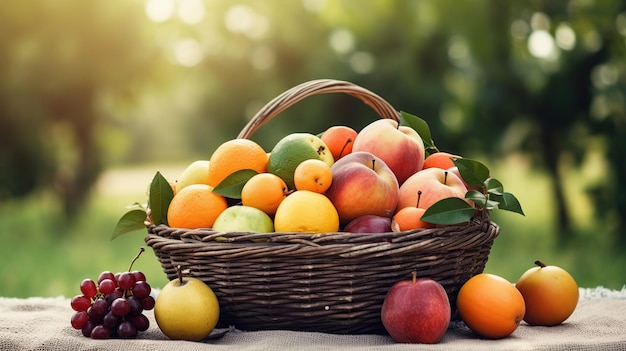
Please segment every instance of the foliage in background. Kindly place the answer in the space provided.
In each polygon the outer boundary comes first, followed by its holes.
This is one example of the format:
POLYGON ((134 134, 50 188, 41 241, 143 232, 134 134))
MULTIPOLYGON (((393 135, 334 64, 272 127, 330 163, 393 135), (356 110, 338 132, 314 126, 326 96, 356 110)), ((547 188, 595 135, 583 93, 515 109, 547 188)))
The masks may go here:
MULTIPOLYGON (((594 209, 619 241, 626 243, 626 171, 624 161, 626 146, 626 66, 625 62, 626 4, 619 0, 590 2, 577 0, 517 2, 497 1, 366 1, 352 0, 252 1, 225 2, 152 0, 119 2, 36 1, 0 3, 0 168, 0 200, 5 202, 47 187, 57 193, 67 214, 79 211, 101 169, 114 165, 205 159, 218 144, 235 136, 246 122, 262 105, 286 89, 307 80, 324 77, 349 80, 380 94, 398 109, 416 112, 428 121, 442 150, 462 151, 464 156, 485 155, 493 160, 519 152, 530 158, 536 170, 547 173, 552 185, 540 196, 554 198, 555 233, 570 241, 573 220, 564 181, 572 173, 600 164, 580 186, 589 188, 594 209)), ((253 136, 262 145, 271 145, 281 136, 293 131, 319 132, 334 124, 347 124, 359 129, 377 116, 353 99, 340 96, 321 96, 299 103, 253 136)))

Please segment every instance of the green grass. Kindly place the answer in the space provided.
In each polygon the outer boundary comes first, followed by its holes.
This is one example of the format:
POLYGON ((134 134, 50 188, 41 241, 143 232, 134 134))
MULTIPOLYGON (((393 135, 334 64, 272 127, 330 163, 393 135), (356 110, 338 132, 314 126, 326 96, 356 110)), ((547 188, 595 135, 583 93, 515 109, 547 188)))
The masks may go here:
MULTIPOLYGON (((153 252, 143 241, 146 232, 134 232, 110 241, 112 230, 128 204, 145 200, 145 190, 156 170, 151 165, 140 169, 120 170, 106 174, 79 218, 75 223, 65 223, 59 213, 59 203, 49 194, 41 193, 24 200, 0 204, 0 281, 0 296, 20 297, 37 296, 72 296, 79 293, 79 285, 83 278, 96 278, 103 270, 124 271, 142 246, 147 249, 133 267, 146 273, 151 286, 158 288, 164 286, 167 280, 153 252)), ((525 217, 506 212, 492 214, 494 221, 500 225, 501 231, 494 243, 485 271, 498 274, 513 282, 538 259, 547 263, 561 266, 569 271, 582 287, 603 286, 619 290, 626 282, 623 269, 626 265, 626 257, 612 247, 607 233, 589 215, 589 207, 582 196, 581 176, 575 174, 566 181, 573 216, 576 220, 576 238, 566 245, 560 245, 555 240, 546 177, 528 171, 530 167, 521 160, 512 159, 491 169, 505 185, 505 190, 512 192, 519 198, 526 213, 525 217)), ((159 169, 168 179, 173 180, 182 168, 173 167, 168 169, 159 169)))

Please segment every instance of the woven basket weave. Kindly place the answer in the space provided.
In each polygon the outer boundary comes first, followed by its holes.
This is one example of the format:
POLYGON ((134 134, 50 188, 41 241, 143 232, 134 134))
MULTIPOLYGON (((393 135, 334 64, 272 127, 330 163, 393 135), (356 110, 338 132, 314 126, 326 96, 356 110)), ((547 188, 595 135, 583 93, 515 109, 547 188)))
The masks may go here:
MULTIPOLYGON (((418 276, 431 278, 444 285, 454 312, 456 296, 461 285, 471 277, 483 271, 493 242, 500 228, 488 219, 470 221, 470 223, 394 233, 353 234, 340 232, 319 234, 215 232, 209 229, 188 230, 149 224, 146 242, 154 251, 169 279, 175 279, 177 264, 190 271, 188 276, 199 278, 209 285, 217 295, 221 310, 219 326, 232 326, 244 330, 282 329, 343 334, 386 333, 380 319, 380 309, 387 291, 396 281, 410 279, 412 271, 416 271, 418 276)), ((297 102, 311 95, 330 93, 345 93, 358 98, 368 105, 382 118, 398 119, 398 112, 382 98, 368 90, 348 82, 332 80, 317 80, 304 83, 281 94, 260 110, 239 134, 238 138, 248 138, 267 121, 297 102)))

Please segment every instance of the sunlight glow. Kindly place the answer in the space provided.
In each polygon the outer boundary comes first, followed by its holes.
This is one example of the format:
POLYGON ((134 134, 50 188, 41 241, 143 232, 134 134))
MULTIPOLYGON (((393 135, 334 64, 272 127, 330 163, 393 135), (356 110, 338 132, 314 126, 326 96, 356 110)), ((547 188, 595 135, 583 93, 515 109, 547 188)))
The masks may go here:
POLYGON ((205 15, 205 8, 202 0, 178 0, 178 17, 184 22, 188 24, 198 24, 204 19, 205 15))
POLYGON ((461 36, 453 36, 450 40, 448 47, 448 55, 449 59, 455 66, 460 67, 468 67, 471 63, 470 51, 466 40, 461 36))
POLYGON ((355 52, 350 58, 349 63, 352 69, 357 73, 361 74, 365 74, 369 73, 374 70, 375 62, 375 58, 371 53, 367 52, 355 52))
POLYGON ((551 34, 544 30, 534 30, 530 35, 528 39, 528 49, 530 53, 534 56, 538 58, 547 59, 554 59, 558 57, 558 52, 553 38, 551 34))
POLYGON ((145 11, 147 16, 151 21, 159 23, 167 21, 173 14, 175 5, 174 0, 147 0, 145 4, 145 11))
POLYGON ((576 35, 573 29, 568 25, 562 22, 557 28, 555 33, 556 41, 557 46, 562 49, 567 50, 571 50, 575 47, 576 43, 576 35))
POLYGON ((272 68, 276 60, 276 56, 273 50, 266 46, 260 46, 262 47, 255 48, 252 52, 250 56, 251 63, 254 68, 260 70, 266 70, 272 68))
POLYGON ((252 8, 246 5, 236 5, 229 8, 224 16, 224 22, 227 29, 234 33, 240 33, 254 39, 260 39, 267 35, 269 28, 269 22, 266 18, 254 12, 252 8))
POLYGON ((321 12, 326 4, 326 0, 303 0, 302 2, 305 9, 310 12, 319 13, 321 12))
POLYGON ((174 55, 176 62, 181 65, 188 67, 192 67, 196 65, 201 62, 204 56, 200 45, 195 39, 187 38, 176 42, 173 47, 174 55))
POLYGON ((346 54, 353 51, 355 47, 355 39, 353 33, 347 29, 342 28, 338 29, 334 29, 329 38, 329 43, 332 49, 336 52, 340 54, 346 54))

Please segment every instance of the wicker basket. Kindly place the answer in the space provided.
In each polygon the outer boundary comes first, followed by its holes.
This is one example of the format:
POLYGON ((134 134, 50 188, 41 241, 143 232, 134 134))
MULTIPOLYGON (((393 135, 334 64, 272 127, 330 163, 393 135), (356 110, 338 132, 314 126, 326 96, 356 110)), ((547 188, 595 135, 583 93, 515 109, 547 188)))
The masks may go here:
MULTIPOLYGON (((386 292, 396 281, 410 279, 412 271, 416 271, 419 277, 429 277, 441 283, 447 291, 454 312, 456 296, 461 285, 471 277, 483 271, 493 242, 500 228, 490 220, 476 220, 466 224, 394 233, 354 234, 337 232, 320 234, 215 232, 209 229, 188 230, 172 228, 162 225, 148 225, 148 234, 145 241, 154 251, 169 279, 175 279, 177 264, 189 270, 189 275, 203 280, 214 290, 220 302, 221 312, 219 327, 233 326, 243 330, 283 329, 343 334, 386 333, 380 319, 380 311, 386 292)), ((383 118, 398 119, 398 112, 379 96, 365 89, 348 82, 332 80, 317 80, 304 83, 281 94, 259 111, 240 133, 239 138, 248 138, 266 122, 293 104, 311 95, 340 92, 354 96, 366 103, 383 118)))

